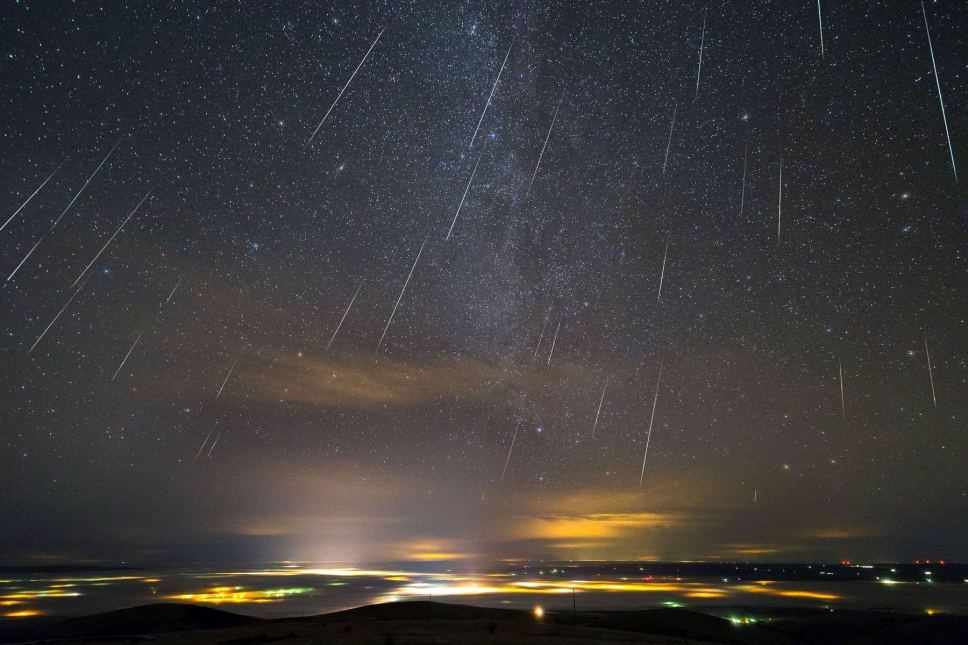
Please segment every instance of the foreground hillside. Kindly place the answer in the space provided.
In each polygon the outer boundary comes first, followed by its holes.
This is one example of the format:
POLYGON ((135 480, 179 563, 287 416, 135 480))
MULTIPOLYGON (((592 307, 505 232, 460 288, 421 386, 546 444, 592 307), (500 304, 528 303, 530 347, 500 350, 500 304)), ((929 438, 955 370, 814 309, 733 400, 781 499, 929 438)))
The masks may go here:
POLYGON ((807 610, 757 624, 744 624, 684 609, 668 608, 628 611, 551 613, 538 617, 532 612, 427 602, 408 602, 370 606, 307 618, 269 620, 253 618, 206 607, 175 604, 149 605, 45 624, 10 626, 0 634, 3 643, 27 642, 150 643, 237 645, 328 643, 351 645, 409 645, 443 643, 468 644, 505 644, 525 642, 532 644, 660 643, 727 644, 735 645, 798 644, 861 645, 915 643, 968 643, 968 616, 921 616, 859 612, 828 612, 807 610))

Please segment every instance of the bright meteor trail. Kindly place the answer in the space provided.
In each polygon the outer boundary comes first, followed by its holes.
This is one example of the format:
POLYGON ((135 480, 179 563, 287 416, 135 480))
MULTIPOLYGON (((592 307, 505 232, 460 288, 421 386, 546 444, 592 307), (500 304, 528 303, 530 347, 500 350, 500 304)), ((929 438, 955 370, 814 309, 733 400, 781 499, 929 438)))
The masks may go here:
POLYGON ((461 209, 464 203, 480 162, 483 156, 483 152, 482 152, 474 168, 466 186, 460 203, 456 212, 450 228, 446 237, 445 240, 449 240, 455 224, 458 218, 461 209))
POLYGON ((27 352, 29 355, 33 350, 71 303, 76 296, 81 292, 87 281, 86 279, 69 299, 47 327, 27 352))
POLYGON ((659 285, 658 290, 657 302, 661 302, 661 294, 668 254, 669 245, 671 236, 667 240, 662 266, 659 285))
POLYGON ((133 351, 140 340, 144 332, 142 331, 138 336, 132 345, 114 374, 111 381, 114 381, 133 351))
POLYGON ((594 437, 603 403, 605 394, 607 387, 607 381, 606 381, 600 400, 598 408, 593 426, 592 433, 592 437, 594 437))
POLYGON ((364 283, 365 279, 360 281, 361 282, 353 296, 344 313, 326 348, 327 352, 332 344, 351 308, 364 283))
POLYGON ((677 110, 677 104, 674 108, 674 111, 670 127, 670 132, 668 140, 667 145, 663 167, 663 174, 665 174, 671 146, 671 142, 673 135, 674 128, 677 110))
POLYGON ((647 441, 645 449, 640 479, 639 488, 641 488, 644 475, 644 470, 647 459, 648 450, 650 441, 659 390, 663 365, 662 361, 660 361, 660 365, 653 405, 647 437, 647 441))
MULTIPOLYGON (((820 0, 817 0, 818 17, 819 25, 821 57, 823 61, 824 55, 823 29, 822 19, 821 4, 820 0)), ((922 5, 923 8, 923 2, 922 5)))
POLYGON ((782 211, 782 173, 783 165, 782 150, 781 152, 779 166, 779 181, 778 210, 777 237, 777 244, 779 247, 781 233, 782 211))
POLYGON ((468 148, 472 148, 478 132, 482 123, 497 87, 502 74, 514 44, 515 36, 512 40, 494 83, 490 94, 483 110, 476 129, 468 148))
POLYGON ((844 392, 843 377, 842 364, 840 358, 838 358, 839 379, 840 385, 840 391, 842 406, 842 415, 845 416, 845 403, 844 392))
POLYGON ((557 326, 550 351, 547 363, 550 365, 551 361, 554 351, 559 331, 562 323, 563 313, 559 314, 559 320, 557 326))
POLYGON ((40 244, 44 240, 43 235, 35 244, 23 259, 17 266, 12 273, 8 276, 7 281, 10 281, 34 251, 40 244))
POLYGON ((339 101, 343 94, 349 86, 354 78, 377 43, 384 32, 386 28, 382 28, 378 35, 369 49, 337 96, 333 103, 320 122, 305 145, 304 149, 309 147, 317 133, 339 101))
POLYGON ((239 360, 244 350, 244 347, 238 354, 230 369, 223 382, 215 398, 218 399, 222 391, 227 383, 239 360))
POLYGON ((744 147, 744 156, 743 171, 741 195, 741 202, 740 217, 742 218, 744 213, 745 199, 745 191, 747 172, 748 146, 748 135, 744 147))
POLYGON ((409 273, 404 285, 396 302, 390 317, 382 334, 376 349, 376 353, 378 353, 397 309, 412 276, 415 268, 419 260, 427 240, 427 238, 425 238, 409 273))
POLYGON ((187 275, 187 269, 179 279, 170 293, 167 299, 166 298, 166 303, 170 301, 186 275, 187 275))
POLYGON ((192 463, 193 464, 196 462, 198 457, 201 453, 215 429, 213 425, 212 429, 205 439, 199 449, 192 463))
POLYGON ((526 194, 529 194, 542 160, 544 152, 550 138, 563 98, 562 96, 557 106, 550 126, 543 145, 526 194))
POLYGON ((706 15, 708 10, 708 6, 704 11, 704 15, 700 48, 699 53, 695 98, 698 99, 701 74, 702 62, 704 46, 704 38, 706 27, 706 15))
POLYGON ((92 260, 72 284, 71 287, 73 289, 75 285, 79 282, 89 269, 111 243, 117 235, 145 201, 149 198, 154 189, 153 187, 131 212, 92 260))
POLYGON ((511 456, 518 431, 522 422, 519 420, 516 426, 512 441, 508 454, 500 482, 499 486, 503 484, 506 472, 511 456))
POLYGON ((545 319, 544 323, 542 327, 533 357, 532 361, 532 365, 535 363, 546 328, 549 321, 551 310, 549 310, 548 314, 545 319))
POLYGON ((957 173, 951 140, 946 119, 945 110, 941 92, 940 81, 937 70, 926 12, 923 2, 921 4, 922 8, 931 58, 934 75, 936 82, 941 110, 951 159, 951 163, 956 183, 958 182, 957 173))
POLYGON ((122 136, 111 149, 99 165, 86 181, 78 192, 74 196, 72 200, 53 224, 51 230, 55 228, 59 222, 70 209, 96 175, 111 156, 117 147, 119 146, 123 139, 122 136))
POLYGON ((44 181, 10 217, 0 228, 1 232, 43 188, 57 173, 69 159, 70 157, 63 162, 44 181))

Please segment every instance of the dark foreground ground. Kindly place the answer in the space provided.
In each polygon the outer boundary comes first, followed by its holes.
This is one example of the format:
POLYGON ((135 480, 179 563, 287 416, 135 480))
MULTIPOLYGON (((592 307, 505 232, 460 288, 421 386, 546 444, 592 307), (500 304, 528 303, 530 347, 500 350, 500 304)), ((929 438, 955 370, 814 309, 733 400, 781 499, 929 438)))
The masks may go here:
MULTIPOLYGON (((327 643, 354 645, 469 644, 531 644, 653 643, 781 644, 968 644, 968 616, 906 615, 873 611, 777 610, 774 617, 747 624, 684 609, 667 608, 632 611, 594 611, 550 613, 539 619, 533 612, 428 602, 405 602, 370 606, 314 617, 265 620, 194 605, 154 604, 68 620, 38 619, 32 622, 0 622, 0 643, 42 642, 207 644, 236 645, 327 643)), ((758 608, 757 615, 770 613, 758 608)))

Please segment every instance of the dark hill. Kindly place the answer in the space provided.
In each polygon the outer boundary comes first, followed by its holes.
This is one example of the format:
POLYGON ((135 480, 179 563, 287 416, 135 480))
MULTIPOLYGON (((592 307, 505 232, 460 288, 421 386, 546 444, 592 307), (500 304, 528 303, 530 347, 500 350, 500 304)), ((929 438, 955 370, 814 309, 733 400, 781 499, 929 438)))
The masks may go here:
POLYGON ((43 629, 43 638, 49 639, 72 637, 92 637, 159 634, 163 633, 239 627, 264 622, 263 620, 202 606, 172 603, 160 603, 129 608, 88 616, 72 618, 43 629))
POLYGON ((495 608, 488 608, 428 601, 407 601, 364 606, 348 610, 316 616, 313 620, 334 621, 423 621, 430 620, 523 622, 534 623, 536 617, 529 611, 495 608))

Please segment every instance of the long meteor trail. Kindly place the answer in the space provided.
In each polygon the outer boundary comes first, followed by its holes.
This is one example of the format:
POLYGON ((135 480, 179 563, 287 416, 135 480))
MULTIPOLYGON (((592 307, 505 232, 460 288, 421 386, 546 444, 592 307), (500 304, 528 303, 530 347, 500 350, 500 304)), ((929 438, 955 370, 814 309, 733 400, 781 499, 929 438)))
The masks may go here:
POLYGON ((382 28, 378 35, 354 71, 349 79, 343 87, 334 101, 305 145, 304 149, 308 147, 312 142, 314 138, 332 111, 335 107, 346 90, 349 86, 377 43, 384 32, 386 28, 382 28))
MULTIPOLYGON (((821 55, 822 61, 824 58, 824 53, 823 30, 822 17, 821 8, 821 4, 820 0, 817 0, 817 4, 819 25, 820 43, 821 55)), ((923 8, 923 2, 922 5, 923 8)))
POLYGON ((670 133, 668 139, 664 162, 663 165, 663 174, 665 174, 671 146, 671 142, 673 135, 674 128, 677 110, 677 106, 678 105, 674 106, 674 111, 670 127, 670 133))
POLYGON ((658 289, 658 293, 657 302, 661 302, 661 293, 667 261, 669 245, 671 236, 667 240, 662 266, 659 285, 658 289))
POLYGON ((27 352, 29 355, 33 350, 68 307, 76 296, 81 292, 87 281, 86 279, 67 301, 67 302, 57 314, 51 322, 27 352))
POLYGON ((841 359, 838 357, 839 380, 840 382, 840 391, 842 406, 842 415, 845 416, 845 403, 844 392, 843 375, 841 359))
POLYGON ((550 364, 552 358, 561 324, 563 315, 563 311, 559 317, 559 319, 553 340, 548 359, 547 363, 550 364))
POLYGON ((522 422, 519 420, 516 426, 512 441, 506 461, 502 475, 501 480, 499 485, 503 485, 503 483, 508 465, 509 463, 518 431, 522 422))
POLYGON ((748 145, 748 135, 744 148, 744 152, 743 175, 742 179, 741 202, 740 217, 742 218, 744 214, 745 198, 745 189, 747 173, 748 145))
POLYGON ((193 464, 196 462, 198 457, 201 453, 208 441, 214 431, 215 427, 214 426, 210 432, 199 449, 192 463, 193 464))
POLYGON ((379 353, 380 348, 397 309, 400 303, 424 248, 427 240, 427 238, 425 238, 410 271, 396 302, 390 317, 382 334, 376 349, 376 353, 379 353))
POLYGON ((935 408, 937 407, 935 388, 933 380, 933 373, 927 339, 925 339, 925 346, 929 376, 932 392, 933 403, 935 408))
POLYGON ((640 478, 639 488, 641 488, 644 477, 644 472, 648 451, 654 419, 660 385, 663 366, 663 362, 660 361, 660 366, 655 393, 647 438, 640 478))
POLYGON ((211 457, 212 452, 220 437, 222 433, 220 432, 216 437, 215 441, 213 441, 207 453, 207 457, 211 457))
POLYGON ((86 181, 78 192, 74 196, 72 200, 53 224, 51 230, 55 228, 59 222, 70 209, 86 188, 110 157, 123 140, 122 136, 108 153, 99 165, 86 181))
POLYGON ((482 151, 469 179, 452 223, 445 240, 449 240, 465 200, 475 175, 480 162, 483 156, 483 151, 482 151))
POLYGON ((166 300, 166 303, 170 301, 177 289, 180 285, 182 281, 187 274, 188 271, 186 270, 179 279, 166 300))
POLYGON ((532 365, 535 363, 540 347, 549 319, 551 311, 549 309, 548 315, 545 319, 537 344, 535 351, 533 356, 532 365))
POLYGON ((605 394, 607 387, 607 381, 606 381, 601 397, 592 431, 592 437, 594 437, 603 403, 605 394))
POLYGON ((128 352, 125 356, 112 378, 112 381, 114 381, 133 351, 140 340, 144 332, 142 331, 138 336, 130 348, 128 352))
POLYGON ((777 244, 779 247, 781 232, 782 210, 782 176, 783 162, 782 151, 781 151, 779 167, 779 185, 778 208, 777 240, 777 244))
POLYGON ((17 266, 12 273, 8 276, 7 281, 10 281, 34 251, 40 244, 44 238, 42 235, 41 237, 35 244, 23 259, 17 266))
POLYGON ((107 248, 118 234, 137 211, 140 207, 150 196, 154 189, 153 187, 131 212, 88 265, 84 269, 71 286, 72 290, 77 283, 78 283, 100 256, 107 248))
POLYGON ((222 391, 227 383, 239 360, 244 350, 244 347, 238 354, 230 369, 223 382, 216 396, 216 400, 219 397, 222 391))
POLYGON ((364 283, 365 279, 360 281, 361 282, 353 296, 342 317, 327 346, 326 351, 328 351, 340 329, 364 283))
POLYGON ((8 219, 0 228, 1 232, 43 188, 57 173, 70 158, 70 155, 64 162, 53 171, 44 181, 8 219))
POLYGON ((514 44, 515 36, 512 40, 494 83, 492 89, 485 105, 471 141, 469 147, 472 148, 477 135, 497 87, 502 74, 514 44))
POLYGON ((940 81, 937 70, 926 12, 923 1, 921 4, 924 19, 934 75, 936 82, 941 110, 951 159, 951 163, 956 183, 958 182, 957 172, 953 152, 950 135, 946 118, 944 105, 941 92, 940 81))
POLYGON ((699 53, 695 98, 698 99, 699 88, 700 84, 702 62, 704 46, 704 38, 706 27, 706 17, 708 6, 704 11, 704 15, 700 48, 699 53))
POLYGON ((562 95, 557 106, 550 126, 543 145, 526 194, 529 194, 542 160, 544 153, 552 132, 563 97, 562 95))

